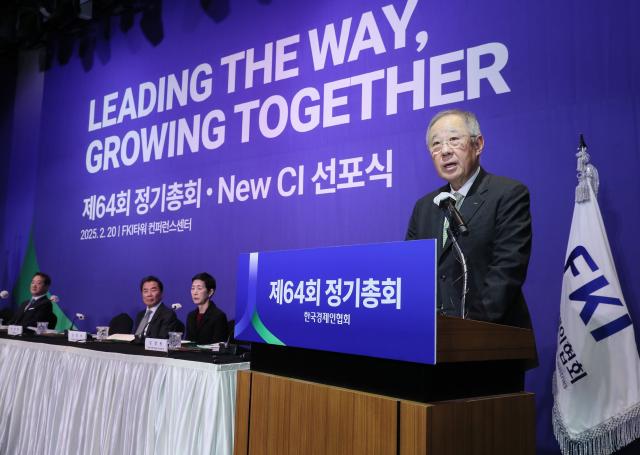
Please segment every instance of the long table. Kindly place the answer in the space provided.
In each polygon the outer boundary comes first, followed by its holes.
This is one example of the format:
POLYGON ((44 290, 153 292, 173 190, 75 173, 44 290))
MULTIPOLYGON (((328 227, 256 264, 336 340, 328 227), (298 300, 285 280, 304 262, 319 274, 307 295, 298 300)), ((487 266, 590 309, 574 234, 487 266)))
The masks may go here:
POLYGON ((189 361, 163 356, 147 356, 80 348, 62 343, 31 342, 1 337, 0 342, 0 454, 24 455, 85 454, 157 454, 232 454, 233 443, 237 370, 249 369, 248 362, 219 364, 189 361))

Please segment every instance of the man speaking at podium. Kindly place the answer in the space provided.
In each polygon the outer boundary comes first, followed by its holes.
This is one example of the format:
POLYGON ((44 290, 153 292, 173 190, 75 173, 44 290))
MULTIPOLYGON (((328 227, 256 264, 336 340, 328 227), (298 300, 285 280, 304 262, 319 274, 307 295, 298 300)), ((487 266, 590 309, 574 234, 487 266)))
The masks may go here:
POLYGON ((530 256, 532 236, 528 189, 521 182, 487 173, 479 164, 484 145, 484 140, 475 114, 455 109, 439 112, 433 117, 427 129, 426 142, 436 171, 448 184, 421 198, 415 204, 406 235, 407 240, 433 238, 437 239, 437 304, 440 312, 449 315, 460 316, 463 281, 462 267, 446 228, 444 210, 437 205, 439 195, 444 192, 453 194, 456 208, 469 231, 456 237, 466 258, 468 269, 468 292, 465 306, 468 318, 531 328, 530 317, 521 288, 525 280, 530 256))

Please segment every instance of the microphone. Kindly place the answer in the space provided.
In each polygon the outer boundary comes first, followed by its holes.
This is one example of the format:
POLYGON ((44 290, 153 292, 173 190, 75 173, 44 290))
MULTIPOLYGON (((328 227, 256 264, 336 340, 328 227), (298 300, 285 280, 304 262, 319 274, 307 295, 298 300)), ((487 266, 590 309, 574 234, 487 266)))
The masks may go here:
POLYGON ((446 213, 450 223, 460 234, 468 234, 469 229, 459 211, 455 206, 456 200, 452 194, 447 192, 442 192, 433 199, 434 204, 443 209, 446 213))
POLYGON ((82 313, 75 313, 75 315, 71 322, 70 326, 68 330, 73 330, 74 323, 76 320, 81 321, 82 321, 85 319, 85 315, 82 313))
POLYGON ((0 299, 7 299, 9 296, 9 292, 7 290, 3 290, 1 291, 0 292, 0 299))

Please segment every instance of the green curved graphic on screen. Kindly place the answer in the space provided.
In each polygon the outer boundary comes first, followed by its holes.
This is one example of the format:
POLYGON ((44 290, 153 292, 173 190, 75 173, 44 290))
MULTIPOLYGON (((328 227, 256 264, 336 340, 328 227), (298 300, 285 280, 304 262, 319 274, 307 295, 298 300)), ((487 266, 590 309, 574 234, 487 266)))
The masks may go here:
MULTIPOLYGON (((32 227, 29 237, 29 241, 23 262, 21 267, 20 274, 13 288, 13 294, 14 304, 17 305, 31 298, 29 290, 31 280, 34 274, 40 270, 37 258, 32 227)), ((57 318, 56 330, 63 330, 69 328, 71 321, 64 313, 56 302, 52 302, 53 306, 53 311, 57 318)), ((53 276, 52 281, 55 281, 55 276, 53 276)))
POLYGON ((285 346, 285 344, 269 331, 266 327, 262 322, 257 312, 258 311, 254 311, 252 318, 252 326, 264 341, 269 344, 285 346))

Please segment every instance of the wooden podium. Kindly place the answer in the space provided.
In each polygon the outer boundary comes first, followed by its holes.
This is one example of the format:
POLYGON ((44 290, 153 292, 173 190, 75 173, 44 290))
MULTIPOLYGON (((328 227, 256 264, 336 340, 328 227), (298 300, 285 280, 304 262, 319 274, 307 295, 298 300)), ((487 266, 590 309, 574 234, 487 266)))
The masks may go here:
POLYGON ((238 380, 234 453, 238 455, 377 454, 413 455, 480 454, 535 454, 535 411, 533 394, 524 392, 524 370, 536 361, 535 341, 531 330, 475 321, 439 316, 437 322, 437 364, 431 365, 260 344, 252 345, 252 371, 239 372, 238 380))

